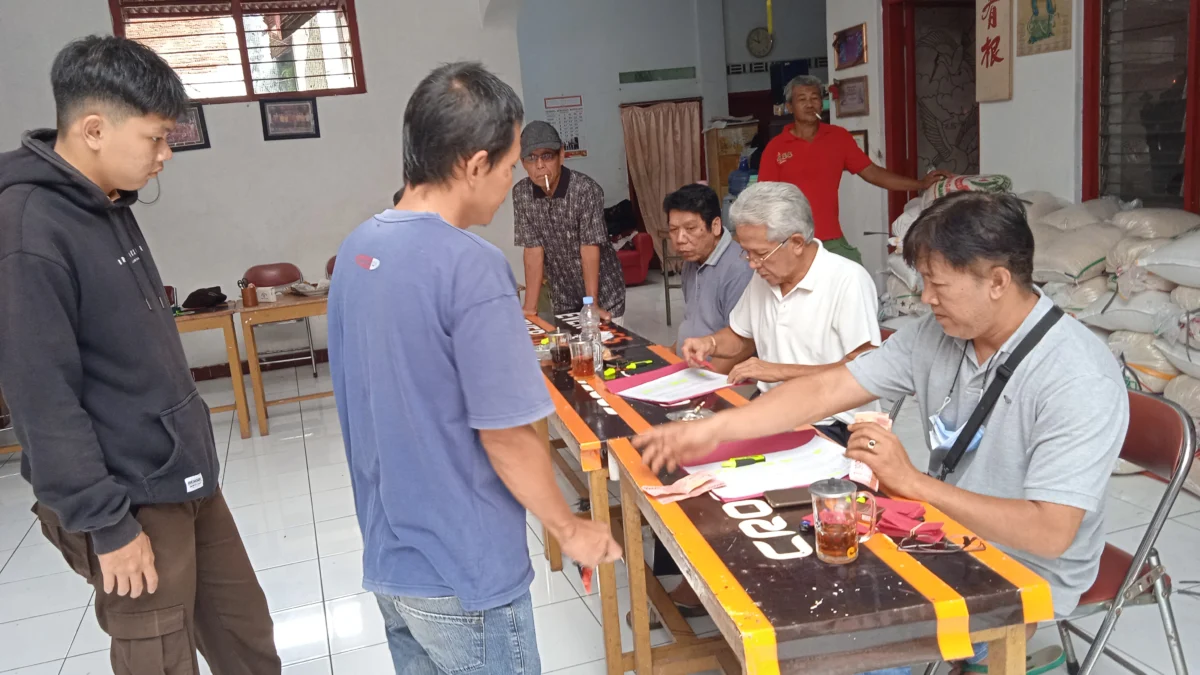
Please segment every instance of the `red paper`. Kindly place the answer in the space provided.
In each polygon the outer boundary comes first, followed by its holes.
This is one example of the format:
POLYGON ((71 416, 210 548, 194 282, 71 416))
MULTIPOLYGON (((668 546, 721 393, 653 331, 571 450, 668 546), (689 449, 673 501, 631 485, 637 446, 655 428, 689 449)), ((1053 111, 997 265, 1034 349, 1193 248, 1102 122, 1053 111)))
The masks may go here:
POLYGON ((801 431, 793 431, 766 437, 723 443, 718 446, 711 454, 688 465, 693 466, 728 460, 733 458, 767 454, 796 448, 809 442, 817 434, 814 430, 808 429, 801 431))
POLYGON ((606 382, 606 387, 611 393, 618 394, 630 388, 656 380, 660 378, 688 368, 686 363, 682 362, 675 364, 647 371, 627 377, 619 377, 614 380, 606 382))

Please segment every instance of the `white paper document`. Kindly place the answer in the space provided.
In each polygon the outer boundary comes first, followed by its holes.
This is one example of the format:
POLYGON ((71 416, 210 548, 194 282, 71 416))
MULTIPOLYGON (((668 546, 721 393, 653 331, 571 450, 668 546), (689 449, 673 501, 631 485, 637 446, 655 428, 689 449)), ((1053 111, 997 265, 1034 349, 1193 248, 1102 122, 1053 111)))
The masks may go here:
POLYGON ((844 457, 844 448, 820 436, 815 436, 812 440, 800 447, 767 454, 764 462, 736 468, 722 467, 721 462, 685 467, 688 473, 707 471, 726 485, 713 491, 720 500, 727 501, 756 497, 768 491, 806 486, 827 478, 839 478, 848 475, 851 461, 844 457))
POLYGON ((727 376, 707 370, 696 368, 687 368, 620 392, 620 396, 655 403, 672 403, 705 395, 729 386, 727 376))

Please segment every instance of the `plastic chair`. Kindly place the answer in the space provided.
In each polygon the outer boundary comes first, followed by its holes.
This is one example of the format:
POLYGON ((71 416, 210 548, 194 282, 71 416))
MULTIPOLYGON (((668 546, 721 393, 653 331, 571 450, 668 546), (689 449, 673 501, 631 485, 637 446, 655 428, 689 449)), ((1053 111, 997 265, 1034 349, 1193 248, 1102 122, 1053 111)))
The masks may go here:
POLYGON ((1132 673, 1144 672, 1106 646, 1119 618, 1127 606, 1152 604, 1158 607, 1175 671, 1179 675, 1184 675, 1188 672, 1170 599, 1171 585, 1154 545, 1186 478, 1196 452, 1196 436, 1191 418, 1179 405, 1157 396, 1129 391, 1130 424, 1120 457, 1141 467, 1168 482, 1163 496, 1134 554, 1130 554, 1110 544, 1105 546, 1097 579, 1081 598, 1079 606, 1071 617, 1057 623, 1070 675, 1090 675, 1102 652, 1132 673), (1103 612, 1105 617, 1096 635, 1092 636, 1072 623, 1078 619, 1103 612), (1092 644, 1081 666, 1077 661, 1071 638, 1072 632, 1092 644))
MULTIPOLYGON (((248 281, 259 287, 273 287, 288 286, 303 279, 303 274, 297 266, 291 263, 274 263, 253 266, 242 275, 248 281)), ((268 353, 260 353, 260 365, 300 362, 308 361, 311 365, 314 378, 318 377, 317 363, 310 321, 306 318, 297 320, 280 322, 278 324, 303 323, 306 331, 308 346, 306 357, 302 350, 268 353), (288 357, 266 360, 262 356, 281 355, 288 357)))

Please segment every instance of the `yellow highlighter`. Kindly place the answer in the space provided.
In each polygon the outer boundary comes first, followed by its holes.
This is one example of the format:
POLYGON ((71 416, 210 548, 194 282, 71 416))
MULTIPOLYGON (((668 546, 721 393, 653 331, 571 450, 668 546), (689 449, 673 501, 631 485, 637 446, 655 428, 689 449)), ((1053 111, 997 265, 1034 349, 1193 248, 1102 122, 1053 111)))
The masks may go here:
POLYGON ((735 468, 747 466, 759 463, 765 462, 765 455, 754 455, 750 456, 732 458, 721 463, 721 466, 725 468, 735 468))

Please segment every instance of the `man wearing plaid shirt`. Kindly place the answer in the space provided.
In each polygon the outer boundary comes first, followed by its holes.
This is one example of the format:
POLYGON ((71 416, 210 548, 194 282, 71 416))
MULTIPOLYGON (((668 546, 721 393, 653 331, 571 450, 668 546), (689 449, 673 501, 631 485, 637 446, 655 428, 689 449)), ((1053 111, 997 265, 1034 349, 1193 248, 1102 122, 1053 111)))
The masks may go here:
POLYGON ((602 189, 591 177, 563 166, 563 144, 555 128, 543 121, 534 121, 527 126, 521 135, 521 159, 528 176, 517 184, 512 190, 515 225, 515 245, 523 247, 526 293, 524 307, 526 314, 535 314, 542 281, 547 280, 556 314, 576 312, 581 309, 584 297, 593 297, 604 320, 619 320, 625 313, 625 288, 621 265, 609 240, 603 215, 604 197, 602 189))

